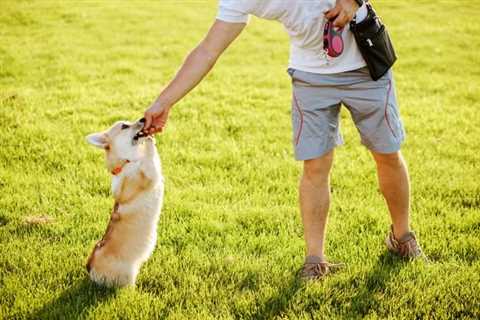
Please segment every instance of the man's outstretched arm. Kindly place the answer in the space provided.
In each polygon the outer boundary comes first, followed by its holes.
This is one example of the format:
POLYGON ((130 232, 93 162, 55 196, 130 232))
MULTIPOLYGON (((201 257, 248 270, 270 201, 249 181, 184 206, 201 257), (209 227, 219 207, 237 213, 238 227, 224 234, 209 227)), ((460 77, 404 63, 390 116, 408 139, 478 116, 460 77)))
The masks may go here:
POLYGON ((144 128, 150 134, 162 131, 167 121, 169 112, 172 106, 181 99, 199 83, 211 69, 214 65, 219 57, 224 51, 237 37, 245 27, 246 23, 230 23, 216 20, 205 37, 194 50, 190 52, 186 59, 174 78, 160 94, 153 104, 146 110, 144 115, 146 120, 144 128))

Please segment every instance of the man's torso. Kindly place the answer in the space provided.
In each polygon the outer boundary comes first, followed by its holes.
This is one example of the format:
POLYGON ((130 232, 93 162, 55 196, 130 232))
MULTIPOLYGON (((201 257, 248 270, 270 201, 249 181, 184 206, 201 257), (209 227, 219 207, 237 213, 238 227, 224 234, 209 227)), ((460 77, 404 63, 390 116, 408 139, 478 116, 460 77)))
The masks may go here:
POLYGON ((334 7, 336 0, 224 0, 220 0, 218 19, 229 22, 247 22, 249 14, 269 20, 276 20, 282 23, 290 37, 291 45, 289 67, 308 72, 330 74, 354 70, 365 66, 365 62, 362 57, 355 42, 354 38, 347 25, 342 34, 344 45, 343 53, 337 58, 328 57, 323 47, 323 28, 326 21, 324 12, 334 7))

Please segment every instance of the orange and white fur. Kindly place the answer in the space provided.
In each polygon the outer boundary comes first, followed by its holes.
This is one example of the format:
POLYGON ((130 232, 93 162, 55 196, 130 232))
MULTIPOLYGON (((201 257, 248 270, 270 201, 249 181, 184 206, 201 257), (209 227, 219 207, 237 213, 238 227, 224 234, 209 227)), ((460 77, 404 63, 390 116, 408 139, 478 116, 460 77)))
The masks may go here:
POLYGON ((163 200, 164 186, 160 159, 155 144, 155 140, 151 137, 144 137, 135 141, 134 137, 143 127, 143 122, 139 121, 133 123, 121 121, 116 123, 106 131, 87 135, 87 141, 94 146, 104 149, 106 153, 106 166, 112 174, 112 193, 118 208, 112 216, 107 232, 101 245, 97 244, 87 263, 87 268, 90 278, 96 283, 108 286, 121 286, 134 285, 141 266, 151 255, 156 244, 157 234, 157 227, 163 200))

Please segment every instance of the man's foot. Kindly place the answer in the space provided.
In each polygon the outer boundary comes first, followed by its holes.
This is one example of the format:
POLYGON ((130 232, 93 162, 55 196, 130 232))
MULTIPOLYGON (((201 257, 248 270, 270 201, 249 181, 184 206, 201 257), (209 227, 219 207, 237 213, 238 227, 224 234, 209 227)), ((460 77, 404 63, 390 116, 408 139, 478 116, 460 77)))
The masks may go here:
POLYGON ((396 239, 393 232, 393 226, 391 226, 391 230, 389 234, 385 240, 386 245, 389 251, 403 258, 415 259, 421 257, 425 259, 427 258, 422 251, 421 247, 418 243, 414 232, 409 232, 403 236, 399 239, 396 239))
POLYGON ((303 266, 299 271, 299 277, 303 280, 318 280, 339 269, 344 264, 333 264, 328 262, 317 256, 306 256, 305 262, 303 266))

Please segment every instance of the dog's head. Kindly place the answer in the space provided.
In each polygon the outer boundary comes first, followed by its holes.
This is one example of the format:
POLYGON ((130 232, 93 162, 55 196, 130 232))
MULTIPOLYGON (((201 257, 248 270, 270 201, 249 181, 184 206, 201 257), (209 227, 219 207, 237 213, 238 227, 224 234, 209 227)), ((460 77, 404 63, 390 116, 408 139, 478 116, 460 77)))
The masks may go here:
POLYGON ((144 157, 145 153, 145 143, 154 143, 153 137, 144 135, 142 131, 145 120, 141 119, 135 122, 121 121, 116 122, 112 127, 105 131, 91 134, 86 137, 87 142, 106 151, 106 160, 107 166, 110 170, 121 162, 126 160, 131 161, 137 161, 144 157))

